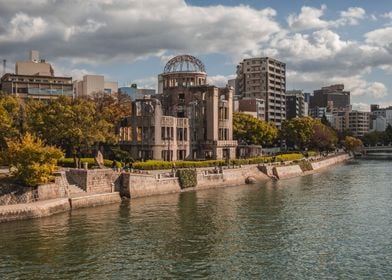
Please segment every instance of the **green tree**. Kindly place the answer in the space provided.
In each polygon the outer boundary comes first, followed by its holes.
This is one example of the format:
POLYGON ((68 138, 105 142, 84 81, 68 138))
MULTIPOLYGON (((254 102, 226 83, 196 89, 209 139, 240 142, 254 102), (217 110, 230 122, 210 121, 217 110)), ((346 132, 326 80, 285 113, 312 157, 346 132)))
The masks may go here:
POLYGON ((346 148, 345 149, 351 152, 353 152, 357 150, 361 147, 363 146, 363 144, 361 140, 357 138, 349 136, 345 136, 347 137, 342 141, 342 145, 346 148))
POLYGON ((385 134, 386 133, 377 131, 373 131, 366 134, 362 137, 362 140, 364 144, 373 146, 383 142, 385 138, 385 134))
POLYGON ((317 149, 320 150, 333 150, 338 141, 338 138, 336 132, 331 128, 317 120, 316 119, 313 125, 313 133, 310 140, 311 144, 312 147, 317 149))
POLYGON ((66 98, 59 98, 48 103, 34 102, 28 104, 28 110, 29 117, 28 126, 31 132, 43 139, 49 144, 61 147, 67 151, 67 155, 73 155, 76 165, 80 160, 82 152, 90 152, 94 144, 102 142, 109 142, 115 140, 113 125, 106 120, 98 113, 94 102, 86 99, 77 99, 73 100, 66 98))
MULTIPOLYGON (((116 127, 124 117, 129 116, 131 113, 132 103, 132 99, 128 95, 120 93, 116 93, 110 95, 102 93, 97 93, 93 96, 92 100, 95 104, 96 111, 102 119, 111 124, 114 124, 113 129, 113 136, 117 132, 115 131, 116 127)), ((115 142, 115 140, 112 141, 115 142)))
POLYGON ((233 113, 233 137, 241 143, 260 145, 267 145, 272 143, 276 139, 278 135, 278 131, 276 127, 264 121, 257 119, 250 115, 242 113, 233 113))
POLYGON ((5 148, 6 144, 6 139, 11 138, 13 139, 17 137, 22 129, 22 107, 18 99, 10 96, 0 95, 0 149, 5 148))
POLYGON ((31 135, 32 134, 27 133, 18 141, 8 139, 6 142, 7 148, 2 152, 1 156, 3 159, 9 166, 13 176, 24 185, 29 186, 36 186, 40 184, 49 182, 53 178, 52 175, 57 166, 57 160, 61 158, 64 155, 60 149, 50 146, 45 146, 42 140, 31 135))
POLYGON ((391 124, 388 124, 388 125, 385 131, 383 137, 384 135, 384 144, 386 144, 387 145, 392 143, 392 128, 391 124))
POLYGON ((311 142, 314 130, 315 119, 308 117, 302 117, 300 118, 293 118, 289 120, 285 120, 282 124, 281 131, 281 137, 285 140, 288 145, 294 145, 301 149, 308 147, 310 142, 311 142))

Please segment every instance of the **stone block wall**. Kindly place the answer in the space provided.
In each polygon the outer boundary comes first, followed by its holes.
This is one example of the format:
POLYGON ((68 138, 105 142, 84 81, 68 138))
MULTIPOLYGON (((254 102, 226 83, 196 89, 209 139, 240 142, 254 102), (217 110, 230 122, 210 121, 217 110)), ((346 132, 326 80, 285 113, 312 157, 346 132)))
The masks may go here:
POLYGON ((67 179, 71 184, 75 184, 87 192, 92 193, 99 193, 112 192, 112 184, 114 184, 114 190, 118 190, 121 183, 120 174, 110 169, 96 169, 92 170, 74 169, 70 169, 67 173, 67 179))
MULTIPOLYGON (((178 178, 170 178, 158 179, 156 176, 140 174, 123 174, 122 182, 123 184, 120 192, 122 196, 133 198, 147 196, 185 191, 190 190, 188 189, 181 190, 178 178)), ((253 177, 258 181, 265 181, 270 179, 258 169, 256 164, 251 166, 247 166, 230 169, 224 169, 223 173, 213 174, 207 174, 202 170, 198 170, 197 175, 197 186, 189 189, 198 189, 211 188, 240 185, 245 184, 246 177, 253 177)))
POLYGON ((302 175, 303 174, 302 170, 299 165, 292 165, 288 166, 284 166, 274 167, 273 170, 274 175, 278 178, 281 179, 289 178, 302 175))
POLYGON ((171 178, 157 179, 156 177, 151 175, 135 174, 123 174, 123 178, 122 180, 123 184, 120 193, 124 196, 130 197, 131 198, 161 194, 179 192, 181 191, 180 185, 177 177, 171 178))
POLYGON ((50 183, 52 184, 47 184, 38 186, 37 188, 37 192, 38 200, 46 200, 51 199, 62 198, 66 197, 66 194, 64 190, 56 183, 50 183))
POLYGON ((71 205, 72 209, 77 209, 82 208, 99 206, 108 204, 121 202, 121 198, 118 192, 111 192, 113 193, 94 194, 92 195, 73 198, 71 198, 71 205))
POLYGON ((338 156, 329 158, 319 161, 315 162, 311 162, 311 163, 313 170, 315 170, 328 167, 335 164, 345 161, 349 159, 350 159, 350 155, 346 154, 344 154, 338 156))

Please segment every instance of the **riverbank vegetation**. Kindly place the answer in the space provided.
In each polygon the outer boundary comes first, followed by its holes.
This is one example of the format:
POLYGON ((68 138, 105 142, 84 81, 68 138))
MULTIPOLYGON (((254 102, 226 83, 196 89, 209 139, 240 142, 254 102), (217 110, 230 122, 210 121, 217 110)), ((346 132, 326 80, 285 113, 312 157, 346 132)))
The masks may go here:
MULTIPOLYGON (((30 172, 42 179, 22 179, 25 184, 35 184, 49 180, 47 175, 38 175, 50 173, 54 168, 42 165, 42 158, 47 158, 51 166, 57 161, 59 165, 67 167, 77 166, 81 168, 83 162, 87 162, 90 168, 96 165, 93 155, 98 151, 103 151, 105 158, 110 159, 104 161, 105 166, 114 167, 112 160, 116 160, 116 167, 125 166, 131 168, 148 170, 173 168, 171 162, 149 160, 137 162, 124 150, 117 144, 118 136, 118 123, 131 112, 131 99, 125 95, 97 95, 92 98, 85 98, 71 99, 63 97, 47 102, 32 100, 23 101, 0 93, 0 158, 4 158, 0 164, 9 165, 14 169, 30 168, 30 172), (30 153, 19 145, 27 140, 38 145, 29 151, 35 156, 27 157, 13 157, 12 163, 9 156, 16 148, 13 144, 17 145, 22 153, 30 153), (50 157, 42 153, 49 150, 53 152, 50 157), (59 151, 63 151, 65 158, 59 159, 59 151), (29 158, 30 163, 23 162, 29 158)), ((284 121, 280 130, 273 125, 243 113, 233 113, 233 135, 240 145, 286 146, 290 151, 303 151, 298 153, 291 152, 280 155, 242 159, 194 161, 179 161, 175 163, 178 168, 210 167, 230 164, 235 165, 299 160, 310 154, 309 150, 322 151, 331 151, 343 143, 339 143, 337 133, 326 123, 309 117, 299 118, 284 121)), ((15 171, 14 175, 27 173, 15 171)))
POLYGON ((364 144, 369 146, 382 145, 388 145, 392 144, 392 126, 389 124, 384 132, 376 131, 371 132, 366 134, 362 137, 362 140, 364 144))

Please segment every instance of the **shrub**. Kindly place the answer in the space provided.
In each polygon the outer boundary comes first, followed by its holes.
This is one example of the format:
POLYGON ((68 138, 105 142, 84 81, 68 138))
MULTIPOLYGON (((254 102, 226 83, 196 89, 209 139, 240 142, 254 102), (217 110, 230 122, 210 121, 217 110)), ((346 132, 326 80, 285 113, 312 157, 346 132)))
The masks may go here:
POLYGON ((28 132, 20 141, 10 140, 6 140, 7 148, 3 153, 3 157, 9 165, 13 176, 24 185, 29 186, 36 186, 43 183, 46 183, 53 179, 52 173, 57 169, 57 160, 61 158, 64 155, 60 149, 50 146, 45 146, 42 140, 31 135, 28 132))
POLYGON ((308 156, 313 157, 318 155, 318 152, 314 151, 309 151, 307 152, 308 156))
POLYGON ((302 154, 298 153, 293 153, 289 154, 285 154, 277 155, 275 158, 275 160, 276 162, 281 161, 292 161, 302 159, 304 156, 302 154))
MULTIPOLYGON (((136 162, 133 164, 133 168, 137 169, 146 170, 153 170, 170 169, 174 167, 174 166, 173 162, 164 161, 156 160, 147 160, 149 161, 141 162, 136 162)), ((176 161, 175 163, 175 167, 178 168, 194 168, 213 167, 218 165, 224 165, 224 160, 209 160, 205 161, 176 161)))
MULTIPOLYGON (((279 155, 275 157, 270 156, 266 156, 254 158, 242 159, 231 159, 228 164, 235 165, 239 165, 256 164, 273 162, 274 157, 276 162, 280 161, 295 160, 302 159, 304 155, 298 153, 286 154, 279 155)), ((175 161, 175 168, 201 168, 219 166, 223 166, 226 164, 224 160, 208 160, 204 161, 175 161)), ((137 162, 133 163, 133 168, 143 170, 155 170, 170 169, 174 167, 173 162, 164 161, 158 160, 148 160, 144 162, 137 162)))
MULTIPOLYGON (((58 165, 59 165, 63 167, 75 167, 75 163, 73 158, 62 158, 58 160, 58 165)), ((97 165, 94 158, 81 158, 81 163, 87 162, 89 167, 96 166, 98 166, 97 165)), ((104 165, 107 167, 112 167, 112 164, 113 162, 114 161, 105 159, 104 161, 104 165)), ((117 168, 121 168, 122 166, 120 162, 116 162, 117 168)))
POLYGON ((179 179, 180 186, 183 190, 185 188, 196 187, 197 185, 197 173, 195 169, 183 169, 177 171, 177 175, 179 179))

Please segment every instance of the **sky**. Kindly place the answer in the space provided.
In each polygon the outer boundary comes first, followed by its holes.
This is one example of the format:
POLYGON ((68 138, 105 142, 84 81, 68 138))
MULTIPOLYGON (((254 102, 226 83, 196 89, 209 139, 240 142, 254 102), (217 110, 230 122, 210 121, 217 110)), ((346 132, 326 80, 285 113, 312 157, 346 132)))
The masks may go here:
POLYGON ((224 86, 228 80, 235 77, 236 65, 244 58, 269 56, 286 63, 286 89, 301 89, 307 92, 336 83, 344 83, 346 89, 351 91, 351 100, 355 109, 368 110, 369 104, 392 105, 392 0, 328 0, 323 1, 251 0, 238 1, 230 0, 24 0, 0 0, 0 60, 7 59, 7 72, 14 72, 15 61, 27 60, 29 50, 39 50, 40 56, 52 64, 56 75, 69 76, 79 80, 84 74, 100 74, 125 86, 135 83, 140 87, 155 88, 157 83, 157 75, 162 72, 165 64, 171 57, 181 54, 193 55, 204 61, 211 85, 224 86))

